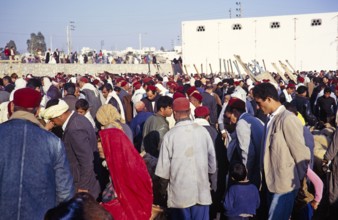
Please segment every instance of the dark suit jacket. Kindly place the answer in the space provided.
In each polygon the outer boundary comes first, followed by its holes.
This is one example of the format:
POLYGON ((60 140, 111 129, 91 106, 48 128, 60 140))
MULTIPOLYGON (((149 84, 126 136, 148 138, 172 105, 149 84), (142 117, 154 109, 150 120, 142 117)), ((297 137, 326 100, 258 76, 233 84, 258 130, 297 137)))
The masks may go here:
POLYGON ((147 112, 149 112, 156 113, 157 111, 157 105, 156 105, 158 98, 159 100, 160 95, 157 94, 155 98, 153 100, 149 100, 148 97, 142 98, 141 101, 144 102, 147 112), (154 107, 153 107, 152 103, 155 102, 154 107))
POLYGON ((64 132, 62 140, 65 142, 67 156, 70 163, 71 170, 74 180, 74 184, 76 189, 88 189, 90 194, 97 198, 100 192, 100 188, 98 180, 94 169, 98 170, 98 154, 97 141, 94 129, 88 119, 83 116, 78 114, 74 112, 70 117, 67 125, 64 132))
POLYGON ((78 98, 77 98, 73 95, 66 95, 63 99, 68 105, 69 106, 69 110, 71 111, 75 111, 75 105, 78 100, 78 98))
POLYGON ((205 106, 209 108, 210 114, 210 125, 215 126, 217 122, 218 117, 217 116, 217 104, 215 98, 207 92, 204 92, 201 94, 203 98, 202 101, 203 106, 205 106))

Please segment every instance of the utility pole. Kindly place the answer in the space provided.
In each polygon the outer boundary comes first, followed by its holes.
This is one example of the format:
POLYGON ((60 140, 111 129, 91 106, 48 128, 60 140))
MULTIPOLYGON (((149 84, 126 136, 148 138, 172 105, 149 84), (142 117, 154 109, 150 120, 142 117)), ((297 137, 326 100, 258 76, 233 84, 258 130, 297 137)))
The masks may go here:
POLYGON ((231 7, 229 10, 229 16, 230 20, 232 16, 231 12, 232 13, 231 7))
POLYGON ((236 2, 236 17, 241 18, 242 16, 242 6, 241 2, 236 2))
POLYGON ((68 50, 68 54, 70 54, 72 50, 72 42, 71 31, 74 31, 75 29, 74 21, 70 21, 68 25, 67 26, 66 30, 67 36, 67 42, 68 50))

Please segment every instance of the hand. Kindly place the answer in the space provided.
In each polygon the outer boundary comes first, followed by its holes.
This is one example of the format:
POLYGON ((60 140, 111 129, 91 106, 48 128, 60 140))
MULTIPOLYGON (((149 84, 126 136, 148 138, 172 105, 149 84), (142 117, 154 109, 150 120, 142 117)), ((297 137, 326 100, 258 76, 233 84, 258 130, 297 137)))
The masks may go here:
POLYGON ((317 201, 313 200, 312 200, 310 204, 314 210, 317 210, 319 203, 317 201))
POLYGON ((47 124, 46 122, 45 129, 49 131, 54 127, 54 123, 51 121, 50 120, 47 124))
POLYGON ((78 193, 82 192, 86 192, 87 193, 90 191, 88 190, 82 189, 78 189, 77 191, 78 193))

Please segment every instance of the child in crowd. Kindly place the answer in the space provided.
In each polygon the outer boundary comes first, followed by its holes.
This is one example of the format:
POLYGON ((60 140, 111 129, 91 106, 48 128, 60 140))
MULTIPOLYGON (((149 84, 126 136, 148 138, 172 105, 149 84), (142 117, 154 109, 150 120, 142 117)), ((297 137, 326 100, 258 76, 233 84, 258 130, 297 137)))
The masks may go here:
POLYGON ((96 126, 94 120, 91 115, 89 109, 89 104, 87 100, 83 99, 80 99, 76 102, 75 107, 75 108, 78 114, 80 114, 84 116, 90 121, 93 126, 96 132, 96 126))
POLYGON ((249 182, 247 178, 247 171, 243 163, 237 162, 230 166, 229 174, 232 179, 235 183, 231 185, 225 197, 224 206, 225 210, 225 214, 228 218, 228 220, 243 220, 248 219, 256 214, 256 210, 260 204, 260 200, 259 193, 257 187, 249 182))

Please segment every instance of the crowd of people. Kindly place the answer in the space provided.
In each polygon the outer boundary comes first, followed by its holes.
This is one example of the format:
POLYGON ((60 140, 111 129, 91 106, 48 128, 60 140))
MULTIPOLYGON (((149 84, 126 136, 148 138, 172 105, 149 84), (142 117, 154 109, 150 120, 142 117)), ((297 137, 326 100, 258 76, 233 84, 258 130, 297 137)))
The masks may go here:
POLYGON ((80 64, 152 64, 157 65, 163 63, 170 63, 177 64, 178 62, 183 63, 181 58, 170 60, 154 53, 150 53, 138 54, 131 52, 117 54, 106 53, 101 50, 97 52, 95 50, 84 53, 78 53, 77 51, 73 51, 68 54, 63 51, 59 51, 57 47, 53 52, 49 47, 44 53, 39 50, 33 53, 20 55, 16 53, 15 47, 6 47, 1 53, 0 59, 7 60, 19 60, 23 63, 34 63, 57 64, 71 64, 75 63, 80 64))
POLYGON ((1 138, 0 159, 0 208, 1 218, 8 219, 176 219, 269 219, 273 220, 306 219, 336 219, 338 215, 338 144, 337 118, 338 71, 320 71, 281 76, 272 73, 270 78, 259 81, 249 77, 239 78, 215 76, 202 74, 180 75, 113 74, 106 72, 93 75, 68 75, 60 72, 54 76, 36 77, 32 73, 20 78, 16 73, 0 79, 0 134, 1 138), (314 131, 327 128, 333 129, 332 139, 320 161, 320 167, 316 165, 314 131))

